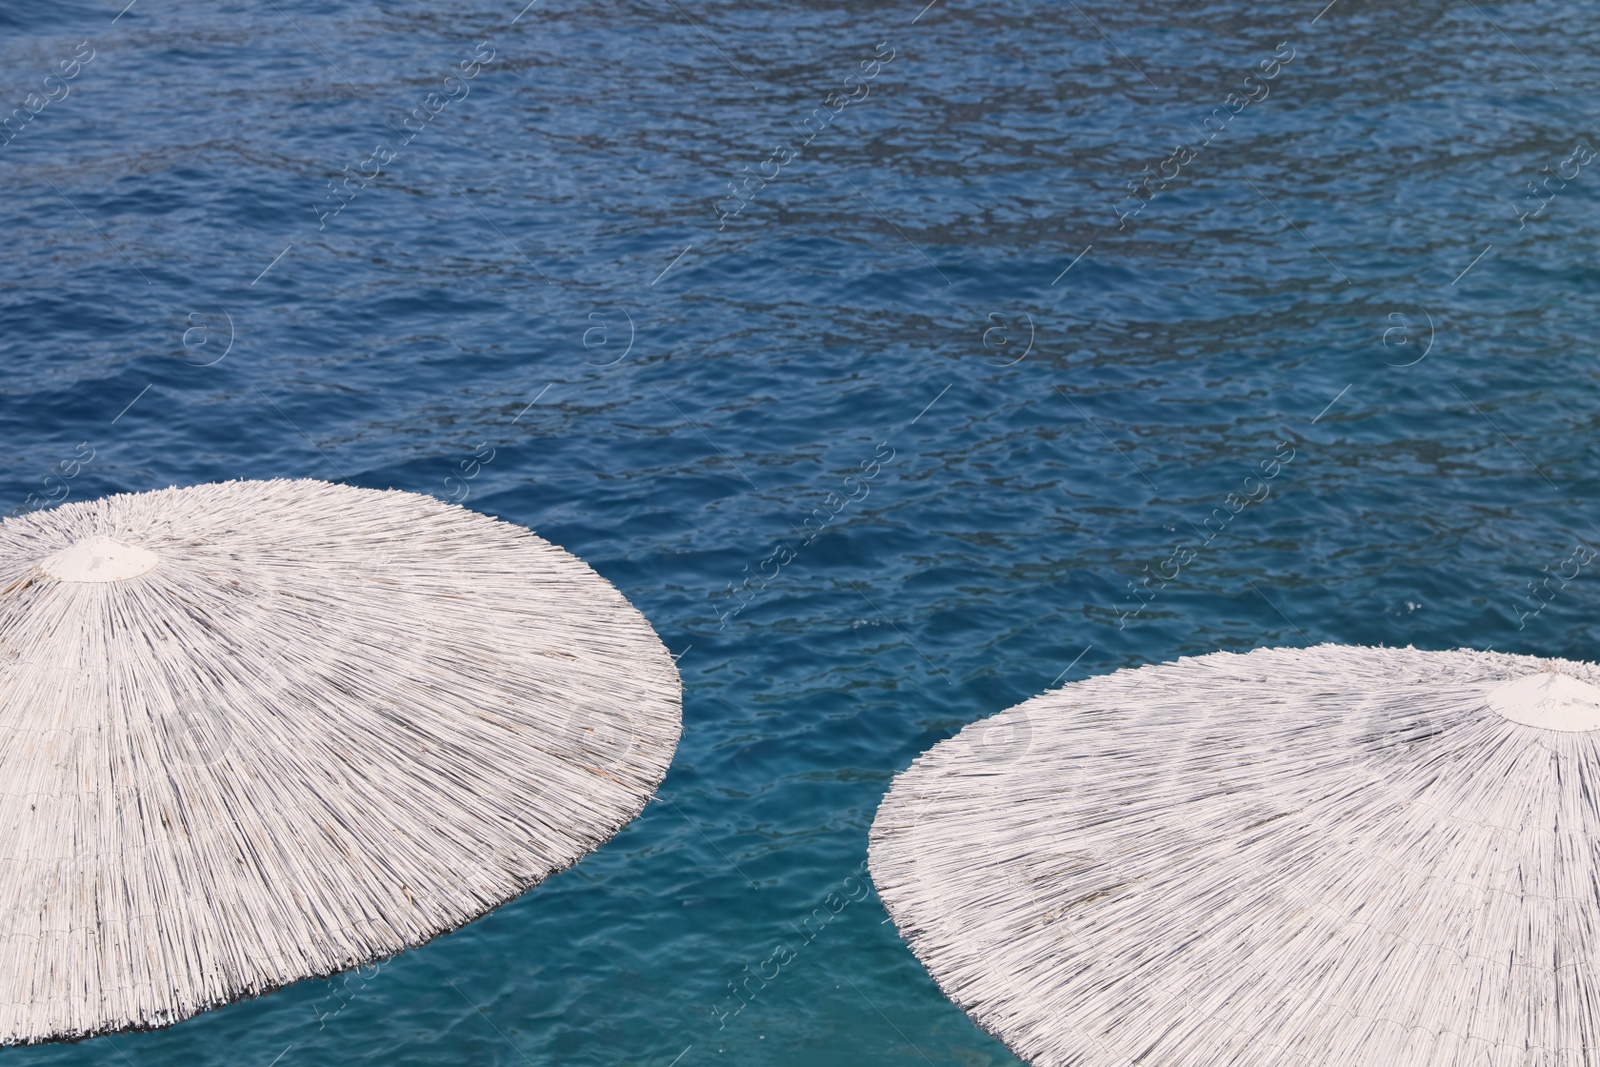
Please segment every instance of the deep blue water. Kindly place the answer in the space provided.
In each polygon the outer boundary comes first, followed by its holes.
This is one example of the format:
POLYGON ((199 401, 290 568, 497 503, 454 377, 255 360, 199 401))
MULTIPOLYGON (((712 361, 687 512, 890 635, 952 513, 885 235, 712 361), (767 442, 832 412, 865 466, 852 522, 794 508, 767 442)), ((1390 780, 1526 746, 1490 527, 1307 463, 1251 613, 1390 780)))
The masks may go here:
POLYGON ((1598 543, 1596 167, 1600 18, 1579 2, 1237 3, 709 3, 702 0, 500 3, 0 3, 0 367, 0 509, 233 477, 310 476, 440 495, 528 526, 591 563, 638 605, 682 659, 685 734, 658 804, 584 863, 478 922, 343 983, 309 982, 153 1033, 5 1053, 16 1064, 951 1064, 1015 1063, 936 991, 869 893, 831 913, 865 855, 866 827, 893 773, 957 728, 1065 680, 1204 651, 1326 641, 1485 648, 1592 659, 1597 576, 1552 580, 1580 543, 1598 543), (790 958, 740 1012, 729 990, 782 946, 790 958), (495 456, 470 483, 450 478, 486 442, 495 456))

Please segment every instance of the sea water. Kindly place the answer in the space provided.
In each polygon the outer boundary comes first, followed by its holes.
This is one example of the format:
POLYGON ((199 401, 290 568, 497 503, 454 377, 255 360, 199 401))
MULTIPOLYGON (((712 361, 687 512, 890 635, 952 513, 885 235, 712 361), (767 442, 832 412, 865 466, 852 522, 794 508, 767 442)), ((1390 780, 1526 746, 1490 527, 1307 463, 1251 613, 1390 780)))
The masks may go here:
POLYGON ((573 3, 80 1, 0 5, 0 409, 3 511, 229 477, 305 476, 428 493, 526 525, 589 562, 643 610, 676 656, 686 687, 683 740, 656 802, 597 854, 480 921, 382 964, 224 1008, 158 1032, 6 1053, 15 1065, 674 1064, 1012 1064, 927 978, 862 878, 868 826, 891 777, 943 736, 1055 684, 1187 654, 1333 641, 1595 656, 1596 448, 1596 79, 1600 24, 1586 5, 1199 2, 573 3))

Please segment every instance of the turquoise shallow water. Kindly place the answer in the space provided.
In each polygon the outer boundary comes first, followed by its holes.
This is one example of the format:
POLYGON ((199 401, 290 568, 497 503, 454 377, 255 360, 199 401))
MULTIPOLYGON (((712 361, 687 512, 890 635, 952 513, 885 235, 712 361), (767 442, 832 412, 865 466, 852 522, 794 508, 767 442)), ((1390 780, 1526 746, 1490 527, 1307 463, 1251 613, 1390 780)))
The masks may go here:
POLYGON ((524 524, 587 560, 639 605, 681 660, 686 730, 657 804, 583 864, 455 934, 337 983, 309 982, 153 1033, 5 1053, 16 1064, 960 1064, 1015 1063, 935 990, 857 875, 873 810, 894 772, 958 727, 1065 680, 1209 650, 1328 641, 1477 647, 1593 659, 1596 579, 1575 549, 1596 542, 1596 193, 1594 92, 1600 21, 1579 3, 1413 4, 1121 3, 571 4, 137 2, 0 5, 1 173, 0 504, 11 507, 230 477, 311 476, 435 494, 524 524))

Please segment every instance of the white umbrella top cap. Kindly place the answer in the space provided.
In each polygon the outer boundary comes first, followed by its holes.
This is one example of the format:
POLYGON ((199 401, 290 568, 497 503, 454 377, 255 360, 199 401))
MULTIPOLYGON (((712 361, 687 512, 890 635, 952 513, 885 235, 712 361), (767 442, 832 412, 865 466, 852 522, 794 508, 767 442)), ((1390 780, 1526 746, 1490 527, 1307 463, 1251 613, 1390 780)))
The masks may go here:
POLYGON ((97 583, 127 580, 152 571, 160 560, 155 552, 103 535, 92 535, 44 558, 40 564, 41 570, 48 576, 64 581, 86 583, 97 583))
POLYGON ((1558 731, 1581 732, 1600 729, 1600 687, 1572 676, 1548 670, 1527 674, 1493 687, 1486 695, 1488 706, 1503 717, 1526 726, 1558 731))

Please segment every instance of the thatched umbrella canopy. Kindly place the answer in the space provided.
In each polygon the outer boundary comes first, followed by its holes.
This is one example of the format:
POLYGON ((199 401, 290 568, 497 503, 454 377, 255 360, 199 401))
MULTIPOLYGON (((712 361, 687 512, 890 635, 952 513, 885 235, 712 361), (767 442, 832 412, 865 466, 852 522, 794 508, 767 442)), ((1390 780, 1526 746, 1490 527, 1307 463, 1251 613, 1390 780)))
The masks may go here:
POLYGON ((896 779, 872 826, 869 862, 878 891, 903 935, 945 993, 1027 1062, 1040 1065, 1186 1067, 1287 1064, 1315 1067, 1576 1067, 1600 1060, 1600 665, 1504 654, 1326 646, 1201 656, 1087 680, 1039 696, 936 745, 896 779))
POLYGON ((574 863, 637 816, 664 775, 680 731, 680 683, 671 657, 644 618, 587 565, 525 529, 419 495, 302 480, 209 484, 77 503, 0 522, 0 1043, 27 1043, 169 1024, 216 1005, 388 956, 459 926, 574 863))

